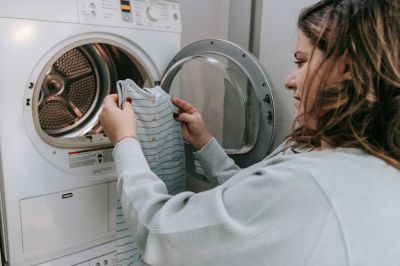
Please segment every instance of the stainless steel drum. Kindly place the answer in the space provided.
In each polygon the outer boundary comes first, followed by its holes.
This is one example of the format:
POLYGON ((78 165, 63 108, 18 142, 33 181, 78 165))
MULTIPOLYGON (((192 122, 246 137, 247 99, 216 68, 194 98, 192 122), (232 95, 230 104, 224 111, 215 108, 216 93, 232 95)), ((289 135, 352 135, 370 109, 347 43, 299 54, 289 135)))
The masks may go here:
POLYGON ((41 85, 37 105, 39 123, 42 130, 51 137, 71 137, 82 136, 86 134, 97 133, 102 130, 99 127, 97 117, 101 110, 102 103, 105 96, 115 92, 115 82, 120 79, 124 79, 128 78, 132 79, 141 86, 143 86, 148 77, 143 71, 143 67, 139 66, 136 60, 121 49, 117 47, 107 44, 92 43, 76 47, 61 55, 49 69, 45 70, 45 76, 41 85))

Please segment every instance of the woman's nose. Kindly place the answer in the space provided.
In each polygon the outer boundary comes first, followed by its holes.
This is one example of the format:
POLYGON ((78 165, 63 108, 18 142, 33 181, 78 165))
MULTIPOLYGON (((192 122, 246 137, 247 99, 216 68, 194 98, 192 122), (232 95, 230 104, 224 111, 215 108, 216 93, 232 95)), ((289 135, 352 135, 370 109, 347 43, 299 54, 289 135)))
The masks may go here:
POLYGON ((290 90, 296 90, 297 88, 295 76, 293 72, 293 70, 288 76, 286 79, 285 83, 285 87, 290 90))

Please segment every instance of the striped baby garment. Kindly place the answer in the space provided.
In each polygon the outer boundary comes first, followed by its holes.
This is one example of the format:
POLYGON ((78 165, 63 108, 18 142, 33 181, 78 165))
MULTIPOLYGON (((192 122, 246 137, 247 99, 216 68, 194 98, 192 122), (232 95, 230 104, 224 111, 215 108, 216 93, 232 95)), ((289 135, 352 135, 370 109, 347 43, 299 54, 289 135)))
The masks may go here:
MULTIPOLYGON (((169 193, 173 195, 185 190, 185 166, 184 147, 180 122, 173 120, 173 113, 177 112, 177 108, 171 103, 170 96, 159 86, 152 88, 140 88, 131 80, 127 79, 122 81, 117 81, 117 89, 119 97, 119 106, 121 107, 124 100, 128 97, 132 99, 132 107, 136 115, 137 137, 150 168, 166 185, 169 193)), ((140 254, 135 241, 135 236, 131 234, 123 215, 119 198, 117 202, 116 219, 117 245, 116 254, 118 266, 133 265, 143 265, 140 254)))

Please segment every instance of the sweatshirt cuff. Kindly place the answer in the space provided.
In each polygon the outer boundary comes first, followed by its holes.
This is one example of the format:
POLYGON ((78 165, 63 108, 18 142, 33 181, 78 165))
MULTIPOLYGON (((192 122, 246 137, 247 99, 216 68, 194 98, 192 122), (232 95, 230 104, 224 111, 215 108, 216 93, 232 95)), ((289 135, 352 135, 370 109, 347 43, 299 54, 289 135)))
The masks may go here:
POLYGON ((195 158, 200 162, 207 178, 217 178, 212 174, 217 172, 220 169, 221 165, 225 165, 227 159, 230 159, 227 155, 224 150, 215 138, 212 138, 209 142, 198 151, 194 153, 195 158))
POLYGON ((113 151, 113 156, 116 167, 117 176, 120 177, 122 172, 127 169, 146 170, 151 170, 146 160, 141 148, 139 141, 134 138, 125 138, 116 144, 113 151))

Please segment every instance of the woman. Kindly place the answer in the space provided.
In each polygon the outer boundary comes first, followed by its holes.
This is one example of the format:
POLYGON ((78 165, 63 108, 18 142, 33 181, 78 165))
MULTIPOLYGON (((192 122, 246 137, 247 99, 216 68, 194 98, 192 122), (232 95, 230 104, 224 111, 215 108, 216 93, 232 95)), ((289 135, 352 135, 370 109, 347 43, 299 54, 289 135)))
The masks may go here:
POLYGON ((400 265, 400 170, 400 0, 324 0, 306 9, 300 15, 298 22, 299 29, 295 54, 296 66, 287 79, 286 88, 293 91, 297 109, 296 128, 288 140, 278 150, 261 162, 245 169, 239 169, 207 131, 199 112, 188 103, 176 98, 171 101, 183 111, 174 118, 181 121, 185 140, 197 150, 195 155, 202 164, 209 179, 216 179, 222 184, 208 191, 200 193, 185 192, 174 196, 169 196, 164 185, 149 169, 137 141, 134 115, 129 103, 124 103, 123 111, 117 108, 115 95, 105 99, 101 122, 115 146, 114 155, 119 179, 118 190, 121 195, 125 213, 143 254, 144 261, 152 265, 385 265, 400 265))

